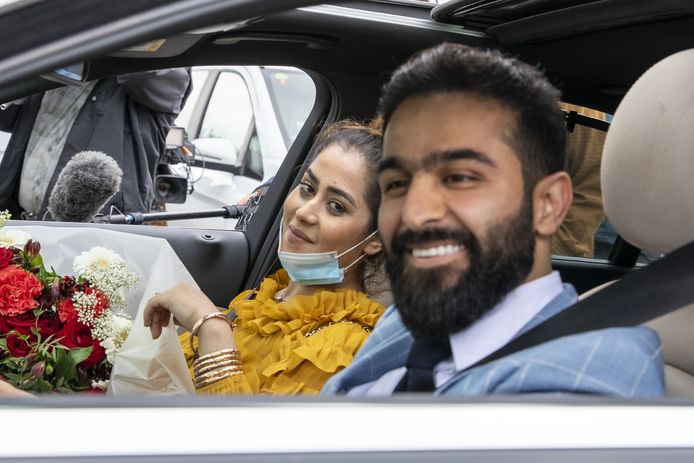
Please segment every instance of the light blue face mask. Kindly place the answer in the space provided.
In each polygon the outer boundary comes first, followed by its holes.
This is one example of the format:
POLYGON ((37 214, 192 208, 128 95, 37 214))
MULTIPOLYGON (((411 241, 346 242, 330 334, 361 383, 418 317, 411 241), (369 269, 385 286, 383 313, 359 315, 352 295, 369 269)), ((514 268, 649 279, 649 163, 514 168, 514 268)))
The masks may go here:
MULTIPOLYGON (((338 255, 337 251, 322 252, 316 253, 298 253, 278 251, 278 256, 283 268, 286 270, 292 282, 304 286, 338 284, 342 282, 346 271, 367 255, 362 253, 354 262, 343 268, 339 268, 339 258, 358 247, 371 238, 377 233, 377 230, 349 249, 338 255)), ((281 250, 282 236, 282 230, 280 230, 280 242, 279 247, 281 250)))

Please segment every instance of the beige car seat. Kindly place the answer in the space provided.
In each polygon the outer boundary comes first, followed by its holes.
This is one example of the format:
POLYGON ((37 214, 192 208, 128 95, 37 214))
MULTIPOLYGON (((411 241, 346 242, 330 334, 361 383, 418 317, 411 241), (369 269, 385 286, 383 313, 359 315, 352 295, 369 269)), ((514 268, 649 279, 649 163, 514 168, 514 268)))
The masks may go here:
MULTIPOLYGON (((624 97, 617 110, 607 135, 602 158, 601 179, 605 213, 619 235, 632 244, 644 250, 666 253, 686 244, 694 239, 694 49, 677 53, 662 60, 646 71, 635 83, 624 97)), ((660 334, 666 366, 666 384, 668 396, 694 396, 694 311, 694 305, 690 305, 647 324, 660 334)))

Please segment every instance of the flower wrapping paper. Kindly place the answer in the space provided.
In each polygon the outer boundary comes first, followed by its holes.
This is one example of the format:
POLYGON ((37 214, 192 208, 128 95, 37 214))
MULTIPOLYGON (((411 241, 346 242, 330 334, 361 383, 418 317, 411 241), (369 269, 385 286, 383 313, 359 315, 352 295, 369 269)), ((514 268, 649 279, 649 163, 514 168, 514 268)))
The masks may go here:
POLYGON ((121 255, 126 261, 130 269, 140 277, 137 286, 125 292, 126 310, 134 319, 134 327, 121 349, 114 364, 107 393, 111 395, 172 394, 194 394, 195 390, 178 339, 178 334, 173 322, 165 329, 159 339, 153 341, 149 329, 143 326, 142 311, 147 301, 156 293, 164 291, 180 283, 196 284, 188 271, 165 239, 96 228, 78 227, 49 227, 37 225, 25 225, 9 222, 5 228, 23 230, 31 235, 32 239, 41 243, 41 253, 47 268, 53 267, 59 274, 74 274, 72 266, 75 257, 95 246, 103 246, 121 255))

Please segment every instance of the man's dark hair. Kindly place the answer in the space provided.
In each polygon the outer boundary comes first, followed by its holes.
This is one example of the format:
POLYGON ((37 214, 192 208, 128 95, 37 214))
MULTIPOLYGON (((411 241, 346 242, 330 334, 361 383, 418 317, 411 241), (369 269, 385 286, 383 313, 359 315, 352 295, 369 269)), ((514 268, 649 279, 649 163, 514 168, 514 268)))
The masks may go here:
POLYGON ((559 104, 560 93, 546 78, 540 70, 516 59, 505 56, 499 51, 478 49, 460 44, 444 43, 416 54, 395 71, 389 82, 384 85, 379 105, 379 112, 383 119, 384 131, 394 112, 401 103, 411 97, 450 92, 460 92, 476 97, 493 100, 508 108, 516 114, 516 125, 509 141, 510 146, 520 155, 526 193, 531 191, 539 179, 564 168, 566 132, 559 104))

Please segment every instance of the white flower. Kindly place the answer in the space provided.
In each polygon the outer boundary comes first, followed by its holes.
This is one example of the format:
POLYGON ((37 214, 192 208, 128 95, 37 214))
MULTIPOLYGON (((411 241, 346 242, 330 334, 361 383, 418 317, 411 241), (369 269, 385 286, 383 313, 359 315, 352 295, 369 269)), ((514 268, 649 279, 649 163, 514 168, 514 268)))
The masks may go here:
POLYGON ((97 381, 93 380, 91 386, 93 388, 102 390, 106 390, 108 386, 109 380, 101 380, 97 381))
POLYGON ((125 300, 120 291, 121 288, 130 288, 134 287, 138 280, 137 274, 129 271, 126 263, 121 256, 110 250, 102 247, 94 247, 89 252, 84 252, 74 260, 73 267, 76 273, 90 282, 92 286, 103 293, 114 307, 125 307, 125 300))
POLYGON ((104 349, 109 363, 114 364, 116 356, 131 331, 133 324, 133 320, 127 313, 121 312, 116 313, 109 311, 96 319, 91 330, 92 336, 100 341, 101 345, 104 349))
POLYGON ((0 229, 1 229, 5 226, 6 222, 10 220, 11 216, 11 215, 8 210, 3 210, 5 211, 0 211, 0 229))
POLYGON ((24 245, 31 237, 29 234, 21 230, 15 229, 0 229, 0 247, 5 248, 12 246, 22 248, 24 245))
POLYGON ((87 251, 83 252, 74 259, 73 266, 74 271, 79 274, 87 273, 90 269, 101 270, 105 270, 123 261, 122 257, 111 250, 98 246, 87 251))

